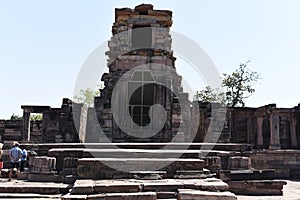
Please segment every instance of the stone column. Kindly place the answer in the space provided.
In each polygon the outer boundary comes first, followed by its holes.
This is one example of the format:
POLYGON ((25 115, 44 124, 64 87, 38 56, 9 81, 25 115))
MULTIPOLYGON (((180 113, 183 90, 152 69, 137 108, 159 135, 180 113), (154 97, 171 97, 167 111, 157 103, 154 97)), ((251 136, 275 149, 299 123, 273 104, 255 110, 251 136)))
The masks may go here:
POLYGON ((30 112, 25 109, 23 111, 22 126, 23 126, 22 129, 22 141, 30 141, 30 112))
POLYGON ((290 129, 290 137, 291 147, 293 148, 297 147, 297 141, 296 130, 296 126, 297 122, 296 117, 292 114, 291 118, 290 129))
POLYGON ((257 145, 258 147, 262 147, 263 145, 263 126, 262 128, 263 122, 263 117, 261 116, 257 116, 257 145))
POLYGON ((278 113, 274 113, 274 112, 270 114, 270 142, 269 149, 280 149, 280 144, 279 127, 279 117, 278 113))

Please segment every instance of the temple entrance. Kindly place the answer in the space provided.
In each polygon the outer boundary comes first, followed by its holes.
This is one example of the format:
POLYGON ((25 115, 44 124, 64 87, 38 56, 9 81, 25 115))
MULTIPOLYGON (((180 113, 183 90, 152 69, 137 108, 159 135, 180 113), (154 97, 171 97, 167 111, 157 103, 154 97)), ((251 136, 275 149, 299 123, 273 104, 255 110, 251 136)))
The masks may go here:
POLYGON ((132 76, 128 84, 128 95, 129 99, 128 104, 128 110, 131 117, 134 123, 141 127, 144 127, 150 124, 151 121, 150 121, 153 116, 153 115, 152 111, 150 114, 150 108, 154 103, 154 97, 155 85, 156 85, 152 74, 151 71, 135 71, 132 76))

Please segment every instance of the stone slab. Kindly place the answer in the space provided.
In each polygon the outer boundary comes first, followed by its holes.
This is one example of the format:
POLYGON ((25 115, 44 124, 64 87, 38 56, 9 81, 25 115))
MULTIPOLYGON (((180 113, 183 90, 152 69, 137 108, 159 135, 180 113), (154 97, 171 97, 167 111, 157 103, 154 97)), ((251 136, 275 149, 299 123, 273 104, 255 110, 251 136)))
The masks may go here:
POLYGON ((61 196, 61 200, 86 200, 88 195, 77 195, 68 194, 61 196))
POLYGON ((28 180, 34 182, 53 182, 62 183, 64 181, 64 177, 63 176, 49 173, 50 174, 33 173, 29 173, 28 176, 28 180))
POLYGON ((179 190, 178 196, 178 200, 237 200, 237 198, 234 193, 228 192, 212 192, 195 190, 187 189, 181 189, 183 190, 179 190))
POLYGON ((143 186, 142 185, 141 183, 129 182, 130 181, 124 182, 126 181, 110 180, 105 180, 101 181, 95 181, 95 192, 100 193, 114 193, 133 192, 139 192, 141 191, 143 186))
POLYGON ((224 181, 228 181, 232 180, 232 181, 251 180, 270 180, 274 179, 274 175, 275 171, 274 169, 268 169, 264 170, 231 170, 233 171, 227 170, 223 170, 219 172, 219 174, 220 178, 224 181))
POLYGON ((229 191, 230 191, 236 194, 243 195, 282 195, 283 193, 283 186, 286 185, 286 181, 276 180, 247 180, 243 181, 229 181, 228 183, 229 187, 229 191))
POLYGON ((71 194, 93 194, 95 191, 95 181, 91 180, 76 180, 76 182, 75 182, 73 187, 71 191, 71 194))
POLYGON ((173 178, 177 170, 199 170, 203 169, 204 161, 200 159, 179 159, 171 158, 167 159, 149 158, 83 158, 78 160, 78 174, 81 178, 90 179, 105 179, 126 178, 130 177, 129 171, 147 171, 160 170, 167 171, 167 178, 173 178))
POLYGON ((131 171, 129 172, 130 174, 130 178, 146 180, 148 179, 149 180, 154 180, 166 178, 167 174, 167 172, 165 171, 131 171))
POLYGON ((5 180, 5 184, 3 184, 4 180, 3 179, 0 185, 0 193, 27 193, 46 194, 67 194, 70 188, 70 185, 66 184, 59 183, 41 182, 30 182, 19 180, 17 181, 13 180, 10 182, 6 182, 5 180))
POLYGON ((228 184, 219 179, 213 178, 209 178, 202 180, 195 184, 196 188, 201 190, 210 191, 227 191, 229 188, 228 184))
POLYGON ((139 192, 137 193, 110 193, 104 194, 88 195, 87 200, 96 200, 94 199, 101 200, 138 200, 156 200, 157 198, 157 196, 155 192, 139 192))

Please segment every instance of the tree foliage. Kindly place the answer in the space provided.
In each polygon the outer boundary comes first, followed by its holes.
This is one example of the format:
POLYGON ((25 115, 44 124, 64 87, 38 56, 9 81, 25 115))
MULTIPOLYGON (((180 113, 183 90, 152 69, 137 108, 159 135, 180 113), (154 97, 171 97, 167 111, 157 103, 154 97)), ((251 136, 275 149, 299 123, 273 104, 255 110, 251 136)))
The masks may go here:
POLYGON ((94 104, 94 97, 99 96, 100 96, 100 90, 102 87, 102 85, 98 83, 96 91, 90 88, 80 90, 80 91, 79 95, 75 95, 74 98, 74 100, 78 103, 82 103, 89 107, 93 106, 94 104))
POLYGON ((197 91, 195 97, 194 95, 194 100, 198 101, 214 103, 220 103, 224 104, 225 102, 225 97, 224 92, 223 92, 218 89, 213 88, 210 86, 206 86, 203 90, 199 91, 197 91))
POLYGON ((22 120, 22 117, 18 115, 14 115, 16 114, 14 112, 10 118, 10 120, 22 120))
POLYGON ((261 76, 256 72, 252 71, 248 68, 249 60, 247 62, 241 63, 237 69, 231 74, 224 73, 222 79, 222 85, 226 92, 221 92, 208 86, 203 90, 196 92, 195 99, 200 101, 225 103, 229 106, 234 107, 245 107, 245 100, 252 95, 255 91, 253 84, 259 80, 261 76))
POLYGON ((30 121, 41 121, 43 119, 43 115, 41 114, 31 114, 30 117, 30 121))

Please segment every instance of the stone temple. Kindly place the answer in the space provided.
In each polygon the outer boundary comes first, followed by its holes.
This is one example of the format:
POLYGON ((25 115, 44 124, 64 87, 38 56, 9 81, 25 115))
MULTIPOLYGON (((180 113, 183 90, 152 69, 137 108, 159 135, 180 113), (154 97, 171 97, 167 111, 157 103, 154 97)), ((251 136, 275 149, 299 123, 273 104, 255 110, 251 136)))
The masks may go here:
POLYGON ((108 45, 110 50, 106 52, 108 72, 103 74, 101 79, 104 83, 104 88, 100 90, 101 95, 94 98, 94 107, 86 108, 83 104, 75 103, 68 99, 63 99, 61 108, 52 108, 48 106, 40 106, 22 105, 23 115, 22 120, 0 120, 0 140, 3 144, 3 158, 2 181, 4 181, 9 167, 9 158, 8 153, 13 141, 19 141, 29 152, 27 169, 22 173, 19 181, 0 185, 0 198, 18 198, 18 193, 28 198, 85 199, 133 200, 176 199, 184 200, 193 199, 237 199, 237 195, 282 195, 282 188, 287 182, 275 179, 285 179, 300 178, 300 105, 290 108, 277 108, 275 103, 256 108, 223 108, 219 105, 204 102, 190 101, 182 86, 182 78, 176 71, 176 59, 173 54, 170 30, 172 23, 172 12, 167 10, 155 10, 151 4, 140 4, 133 9, 129 8, 115 9, 115 21, 112 27, 112 36, 108 45), (41 113, 43 117, 42 121, 30 121, 31 113, 41 113))

